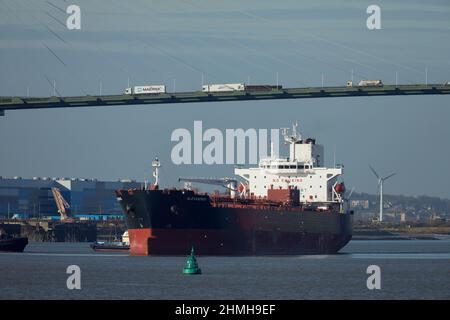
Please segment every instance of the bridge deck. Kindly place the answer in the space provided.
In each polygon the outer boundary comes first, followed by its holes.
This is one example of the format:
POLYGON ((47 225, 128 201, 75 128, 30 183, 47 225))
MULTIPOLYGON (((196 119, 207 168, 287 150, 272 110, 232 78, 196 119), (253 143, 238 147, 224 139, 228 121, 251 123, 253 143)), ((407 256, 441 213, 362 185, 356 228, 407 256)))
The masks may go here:
POLYGON ((289 88, 278 90, 255 92, 210 93, 196 92, 169 93, 157 95, 118 95, 59 97, 30 98, 16 97, 0 97, 0 116, 4 115, 4 110, 22 110, 29 109, 79 107, 88 107, 116 105, 182 103, 215 102, 238 101, 251 100, 288 99, 316 98, 337 97, 370 96, 407 95, 450 94, 450 85, 434 84, 418 84, 416 85, 385 85, 382 87, 333 87, 289 88))

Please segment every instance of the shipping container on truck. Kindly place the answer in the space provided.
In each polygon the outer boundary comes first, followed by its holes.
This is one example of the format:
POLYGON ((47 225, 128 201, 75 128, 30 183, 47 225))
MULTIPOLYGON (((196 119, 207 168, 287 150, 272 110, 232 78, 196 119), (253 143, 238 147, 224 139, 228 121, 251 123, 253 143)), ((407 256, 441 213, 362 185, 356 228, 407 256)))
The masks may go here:
POLYGON ((244 91, 245 89, 245 84, 241 83, 234 83, 232 84, 215 84, 203 85, 202 88, 202 92, 227 92, 240 91, 244 91))
POLYGON ((144 86, 137 86, 125 89, 124 94, 130 95, 133 94, 157 94, 166 93, 166 89, 165 85, 148 85, 144 86))
POLYGON ((376 86, 380 87, 384 85, 383 84, 381 80, 361 80, 358 85, 359 86, 376 86))
MULTIPOLYGON (((383 85, 382 81, 380 80, 361 80, 356 86, 373 86, 382 87, 383 85)), ((349 87, 353 87, 353 85, 354 85, 352 81, 347 81, 346 86, 349 87)))

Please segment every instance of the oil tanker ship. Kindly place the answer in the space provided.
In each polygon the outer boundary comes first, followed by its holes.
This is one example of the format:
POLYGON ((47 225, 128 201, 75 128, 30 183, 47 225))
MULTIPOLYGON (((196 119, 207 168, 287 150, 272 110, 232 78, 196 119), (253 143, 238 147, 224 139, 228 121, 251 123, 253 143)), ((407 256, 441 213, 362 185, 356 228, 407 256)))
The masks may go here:
POLYGON ((297 132, 297 124, 291 130, 283 129, 284 140, 289 146, 289 158, 282 158, 274 155, 272 151, 270 156, 260 160, 257 168, 234 168, 236 178, 204 179, 200 178, 180 178, 185 184, 183 188, 161 189, 158 180, 160 163, 157 158, 152 164, 155 183, 141 189, 116 190, 117 198, 124 211, 129 234, 131 255, 185 255, 193 244, 197 253, 203 255, 275 255, 330 254, 336 253, 349 242, 352 236, 353 212, 349 210, 345 187, 342 178, 343 166, 328 168, 324 166, 324 148, 311 138, 303 139, 297 132), (226 190, 225 194, 213 193, 201 193, 192 188, 192 183, 203 183, 223 186, 226 190))

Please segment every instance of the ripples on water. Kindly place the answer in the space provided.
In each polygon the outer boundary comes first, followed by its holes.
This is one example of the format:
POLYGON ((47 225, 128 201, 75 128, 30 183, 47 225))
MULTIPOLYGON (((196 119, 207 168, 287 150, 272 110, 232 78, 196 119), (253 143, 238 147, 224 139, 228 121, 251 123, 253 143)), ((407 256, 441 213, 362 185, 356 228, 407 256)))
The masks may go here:
POLYGON ((131 257, 122 253, 96 253, 91 251, 87 243, 31 243, 24 253, 0 253, 0 299, 7 299, 285 299, 450 299, 450 240, 395 240, 391 241, 375 240, 371 241, 352 241, 337 255, 327 255, 250 257, 197 257, 203 274, 199 276, 185 276, 181 272, 187 257, 131 257), (80 265, 82 290, 68 290, 66 286, 66 267, 73 264, 80 265), (380 265, 382 278, 382 290, 368 290, 366 286, 368 265, 380 265))

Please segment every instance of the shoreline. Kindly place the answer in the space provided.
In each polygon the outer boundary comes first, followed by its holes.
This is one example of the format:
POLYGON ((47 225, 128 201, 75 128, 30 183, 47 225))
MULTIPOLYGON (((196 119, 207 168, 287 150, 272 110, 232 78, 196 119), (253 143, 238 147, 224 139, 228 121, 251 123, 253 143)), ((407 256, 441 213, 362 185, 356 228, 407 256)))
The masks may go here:
POLYGON ((380 232, 380 235, 375 232, 371 234, 363 232, 360 233, 356 231, 353 235, 352 240, 441 240, 450 239, 450 235, 446 234, 422 234, 412 233, 410 234, 406 233, 390 233, 380 232))

